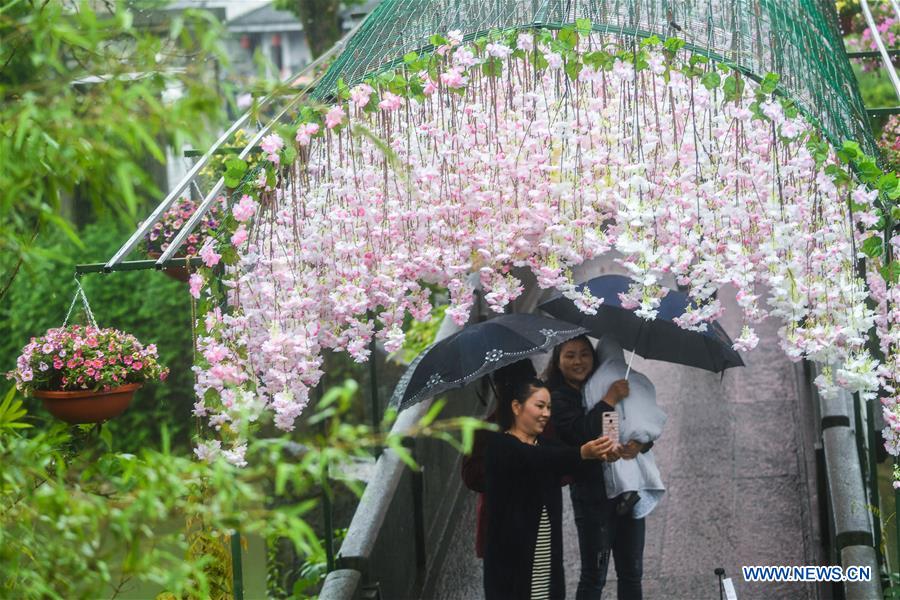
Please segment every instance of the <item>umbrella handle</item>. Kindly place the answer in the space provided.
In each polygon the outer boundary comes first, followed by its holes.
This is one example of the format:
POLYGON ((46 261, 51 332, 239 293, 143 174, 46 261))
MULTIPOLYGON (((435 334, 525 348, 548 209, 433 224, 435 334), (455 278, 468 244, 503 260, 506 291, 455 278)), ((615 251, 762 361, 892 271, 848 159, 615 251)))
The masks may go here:
MULTIPOLYGON (((630 373, 631 367, 632 362, 634 358, 636 349, 633 349, 627 365, 626 373, 624 378, 627 382, 630 373)), ((621 402, 622 414, 623 419, 626 418, 624 402, 625 401, 621 402)))
POLYGON ((627 380, 630 373, 631 367, 632 362, 636 351, 637 346, 640 340, 643 327, 645 321, 642 318, 638 332, 637 337, 634 344, 631 355, 628 362, 625 378, 627 380))
POLYGON ((627 380, 629 376, 633 359, 635 355, 635 349, 633 349, 627 365, 627 368, 626 373, 624 378, 627 380))

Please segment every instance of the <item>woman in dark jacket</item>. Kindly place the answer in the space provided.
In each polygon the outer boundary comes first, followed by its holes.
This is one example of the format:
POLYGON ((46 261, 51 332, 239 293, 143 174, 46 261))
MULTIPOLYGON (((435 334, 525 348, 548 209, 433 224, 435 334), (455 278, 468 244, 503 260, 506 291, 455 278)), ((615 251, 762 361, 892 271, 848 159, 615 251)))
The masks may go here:
MULTIPOLYGON (((581 563, 581 571, 575 600, 600 600, 606 581, 610 549, 615 559, 619 600, 641 600, 642 563, 645 532, 644 520, 616 515, 616 501, 607 498, 604 484, 602 464, 592 463, 581 469, 570 491, 578 534, 581 563)), ((609 388, 603 401, 598 402, 590 411, 585 411, 582 396, 583 386, 599 364, 593 347, 587 337, 582 336, 568 341, 555 348, 544 376, 551 391, 554 428, 560 439, 573 447, 580 447, 586 440, 595 439, 602 434, 602 413, 614 410, 612 405, 629 395, 628 382, 620 379, 609 388)), ((653 443, 643 446, 633 441, 622 447, 616 439, 616 448, 608 454, 607 460, 634 458, 639 451, 649 449, 653 443)))
POLYGON ((502 431, 489 433, 485 449, 485 505, 486 527, 484 555, 484 587, 486 600, 522 600, 561 599, 566 596, 562 562, 561 499, 560 478, 579 469, 583 460, 604 458, 614 445, 606 438, 594 439, 575 447, 555 443, 540 437, 551 415, 550 392, 539 379, 524 379, 513 383, 505 390, 501 390, 496 417, 502 431))

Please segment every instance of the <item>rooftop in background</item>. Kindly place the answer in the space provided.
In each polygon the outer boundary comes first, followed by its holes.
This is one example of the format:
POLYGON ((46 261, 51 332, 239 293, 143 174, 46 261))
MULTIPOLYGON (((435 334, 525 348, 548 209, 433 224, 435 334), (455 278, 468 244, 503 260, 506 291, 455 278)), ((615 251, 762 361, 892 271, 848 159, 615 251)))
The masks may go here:
POLYGON ((227 27, 230 32, 237 33, 256 33, 286 31, 302 31, 303 27, 295 14, 289 11, 276 9, 272 2, 264 2, 255 8, 234 17, 229 17, 227 27))
POLYGON ((171 9, 201 8, 210 9, 218 8, 225 10, 225 19, 229 21, 271 3, 271 0, 174 0, 166 7, 171 9))

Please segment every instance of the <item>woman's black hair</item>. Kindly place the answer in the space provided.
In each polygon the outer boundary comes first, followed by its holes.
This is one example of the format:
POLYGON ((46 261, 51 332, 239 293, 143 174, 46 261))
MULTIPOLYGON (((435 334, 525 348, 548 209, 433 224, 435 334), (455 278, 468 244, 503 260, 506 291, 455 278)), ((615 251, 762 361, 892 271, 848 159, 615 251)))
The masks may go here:
POLYGON ((585 343, 591 352, 593 360, 593 367, 588 377, 599 367, 599 361, 596 350, 586 335, 581 335, 557 345, 552 352, 551 358, 543 374, 543 378, 547 385, 551 390, 559 388, 566 384, 559 367, 561 351, 562 347, 566 344, 575 341, 581 341, 585 343))
POLYGON ((496 419, 499 425, 503 430, 511 429, 515 421, 515 416, 512 410, 512 401, 523 403, 538 389, 547 389, 547 385, 541 380, 533 376, 515 379, 506 379, 497 389, 498 393, 496 419))

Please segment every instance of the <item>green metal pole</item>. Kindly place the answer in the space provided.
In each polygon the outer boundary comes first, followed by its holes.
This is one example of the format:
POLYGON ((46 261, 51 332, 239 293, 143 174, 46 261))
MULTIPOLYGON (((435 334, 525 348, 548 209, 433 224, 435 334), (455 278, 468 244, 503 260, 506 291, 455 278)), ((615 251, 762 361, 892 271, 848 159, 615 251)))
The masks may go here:
MULTIPOLYGON (((156 260, 136 260, 132 261, 123 261, 111 268, 107 269, 104 263, 97 263, 79 264, 75 266, 75 271, 76 275, 92 273, 107 273, 123 271, 146 270, 156 269, 156 260)), ((175 258, 166 262, 165 266, 169 267, 184 266, 187 261, 194 267, 198 267, 203 264, 202 260, 197 257, 187 258, 175 258)))
MULTIPOLYGON (((323 496, 324 541, 325 541, 326 563, 327 572, 332 572, 335 568, 334 530, 333 507, 332 489, 330 488, 329 469, 327 462, 324 469, 324 477, 320 484, 322 488, 323 496)), ((324 385, 321 379, 317 385, 316 390, 318 398, 321 399, 324 395, 324 385)), ((327 434, 328 420, 326 420, 321 423, 322 432, 327 434)))
MULTIPOLYGON (((894 506, 895 512, 894 516, 895 526, 895 532, 897 544, 896 548, 898 553, 900 553, 900 489, 894 488, 894 506)), ((888 565, 888 572, 892 575, 895 571, 893 565, 888 565)), ((895 556, 894 559, 895 564, 900 568, 900 563, 895 556)), ((895 467, 900 459, 895 458, 894 463, 895 467)), ((893 587, 893 579, 891 582, 893 587)))
POLYGON ((235 600, 243 600, 244 596, 243 591, 242 560, 241 537, 240 532, 236 530, 231 536, 231 550, 233 577, 233 594, 235 600))
POLYGON ((864 425, 862 419, 862 404, 858 393, 852 393, 854 417, 855 439, 862 471, 865 473, 868 472, 867 467, 870 458, 867 453, 866 446, 864 439, 865 434, 864 425))
MULTIPOLYGON (((377 383, 377 367, 376 363, 377 347, 374 331, 370 343, 369 371, 370 379, 370 393, 371 419, 373 431, 377 432, 379 430, 380 418, 380 412, 377 383)), ((368 319, 374 319, 374 315, 372 311, 368 311, 368 319)))
POLYGON ((877 455, 878 433, 875 427, 875 417, 874 412, 877 408, 878 399, 876 398, 868 401, 866 418, 868 435, 868 467, 870 482, 870 501, 873 507, 879 511, 872 516, 878 515, 878 518, 873 518, 874 540, 877 559, 879 565, 884 565, 884 558, 882 550, 882 543, 880 494, 878 488, 877 455))
POLYGON ((323 507, 325 526, 325 540, 326 562, 327 572, 329 573, 335 570, 334 528, 333 519, 333 503, 331 493, 331 489, 328 481, 329 473, 327 464, 324 472, 325 480, 322 484, 323 488, 323 507))
MULTIPOLYGON (((231 536, 231 551, 233 582, 233 595, 235 600, 243 600, 244 596, 242 566, 242 559, 241 536, 240 532, 237 528, 231 536)), ((223 287, 222 280, 223 269, 221 264, 215 271, 215 280, 220 289, 223 287)), ((226 311, 228 306, 226 290, 222 297, 221 308, 223 315, 226 311)))

